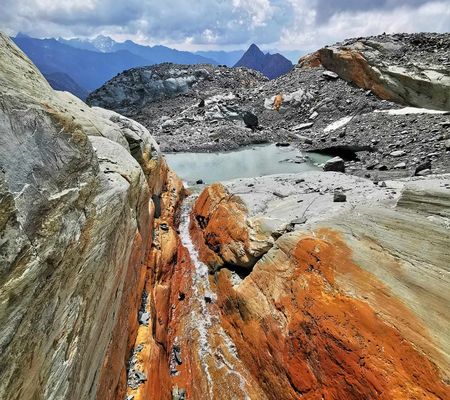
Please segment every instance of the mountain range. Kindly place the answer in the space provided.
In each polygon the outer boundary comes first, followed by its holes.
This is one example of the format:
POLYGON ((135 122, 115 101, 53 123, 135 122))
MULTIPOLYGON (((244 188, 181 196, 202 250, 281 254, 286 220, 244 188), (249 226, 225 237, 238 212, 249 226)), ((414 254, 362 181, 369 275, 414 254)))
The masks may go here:
POLYGON ((256 45, 252 45, 246 52, 242 50, 230 51, 199 51, 195 53, 173 49, 162 45, 148 46, 138 44, 130 40, 118 42, 107 36, 100 35, 92 39, 86 39, 74 38, 70 39, 58 38, 38 39, 19 33, 13 40, 28 56, 50 83, 54 89, 69 91, 81 99, 85 99, 88 93, 93 91, 118 74, 127 69, 169 62, 179 64, 205 64, 233 66, 244 66, 258 70, 270 78, 276 77, 292 68, 292 63, 279 54, 264 54, 256 45))

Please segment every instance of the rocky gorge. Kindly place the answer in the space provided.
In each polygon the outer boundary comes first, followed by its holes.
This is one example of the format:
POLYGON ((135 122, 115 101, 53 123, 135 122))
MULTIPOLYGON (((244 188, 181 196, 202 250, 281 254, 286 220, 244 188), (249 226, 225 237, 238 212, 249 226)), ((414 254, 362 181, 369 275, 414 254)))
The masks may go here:
POLYGON ((287 399, 450 399, 450 268, 449 75, 449 35, 420 34, 359 38, 325 48, 300 60, 293 70, 273 81, 245 68, 168 64, 127 70, 90 95, 86 104, 69 93, 53 91, 38 70, 4 34, 0 40, 0 399, 287 399), (160 151, 223 151, 263 142, 300 149, 304 158, 311 151, 337 157, 310 171, 241 178, 187 188, 160 151))

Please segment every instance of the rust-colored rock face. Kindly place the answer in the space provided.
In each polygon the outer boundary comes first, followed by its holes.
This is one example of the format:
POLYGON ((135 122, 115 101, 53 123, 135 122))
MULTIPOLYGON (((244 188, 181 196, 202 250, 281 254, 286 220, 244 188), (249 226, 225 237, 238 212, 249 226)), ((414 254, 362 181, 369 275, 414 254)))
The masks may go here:
MULTIPOLYGON (((448 365, 435 351, 433 338, 423 320, 383 281, 356 263, 354 255, 342 234, 334 229, 318 228, 309 233, 295 232, 282 235, 268 252, 257 262, 247 277, 240 281, 224 265, 208 283, 212 302, 206 306, 207 314, 196 302, 174 303, 179 314, 169 322, 169 332, 177 332, 176 336, 189 370, 182 368, 177 380, 171 378, 171 388, 177 381, 177 386, 185 389, 189 399, 230 398, 292 399, 444 399, 450 396, 449 386, 444 383, 448 365), (238 372, 242 392, 238 391, 224 374, 217 374, 217 367, 207 361, 211 354, 218 354, 238 372), (196 339, 198 325, 191 323, 194 315, 204 315, 216 321, 216 327, 207 329, 203 343, 196 339), (223 348, 233 348, 236 356, 232 357, 223 348), (203 363, 197 358, 206 345, 203 363), (193 313, 181 311, 187 306, 193 313), (205 364, 209 369, 206 375, 205 364)), ((233 198, 221 185, 212 185, 201 194, 193 208, 192 217, 198 222, 197 216, 209 217, 202 223, 191 222, 191 234, 198 245, 200 258, 206 263, 210 263, 210 254, 205 248, 205 232, 219 232, 223 228, 226 233, 215 236, 219 246, 222 237, 229 247, 234 238, 240 242, 245 235, 230 235, 235 226, 230 219, 237 214, 236 226, 241 226, 248 216, 240 201, 233 198)), ((197 260, 193 259, 184 267, 184 278, 174 280, 180 286, 183 279, 192 280, 185 293, 188 298, 195 298, 199 282, 195 275, 197 260)), ((392 263, 388 270, 396 271, 399 267, 396 260, 391 261, 386 253, 383 263, 392 263)), ((360 242, 361 250, 375 247, 373 239, 360 242)))
POLYGON ((381 78, 379 72, 372 67, 361 53, 355 50, 347 49, 341 49, 338 51, 334 51, 328 48, 325 48, 318 51, 318 55, 320 60, 321 65, 339 74, 341 78, 353 83, 362 88, 370 90, 382 99, 403 103, 406 101, 401 96, 389 87, 381 78))
MULTIPOLYGON (((179 291, 179 287, 183 282, 178 275, 178 271, 182 271, 183 262, 177 267, 179 259, 185 259, 178 235, 175 228, 177 213, 185 194, 182 182, 174 173, 165 166, 165 178, 160 202, 161 214, 153 221, 154 233, 153 244, 146 264, 147 268, 143 280, 145 287, 146 299, 143 312, 149 313, 149 323, 139 325, 136 334, 131 336, 132 342, 130 348, 140 348, 138 352, 134 351, 135 357, 134 371, 144 371, 148 379, 136 388, 128 387, 127 395, 134 396, 135 400, 153 398, 170 398, 171 387, 169 380, 167 345, 172 337, 169 331, 169 324, 172 318, 173 310, 170 306, 176 301, 179 291)), ((126 394, 121 392, 115 397, 122 400, 126 394)), ((125 391, 127 384, 126 375, 122 387, 125 391)))
POLYGON ((302 68, 315 68, 321 66, 338 74, 341 78, 373 93, 379 98, 411 106, 450 111, 450 76, 448 67, 442 64, 436 53, 445 57, 448 52, 448 46, 441 47, 439 51, 435 50, 442 43, 448 43, 448 35, 431 34, 399 35, 383 35, 365 38, 351 39, 321 49, 300 59, 298 65, 302 68))
MULTIPOLYGON (((400 269, 399 261, 380 248, 375 237, 364 236, 357 241, 360 253, 370 257, 370 263, 355 254, 355 243, 351 238, 359 232, 356 228, 349 238, 343 229, 317 226, 310 231, 283 233, 241 278, 227 267, 226 252, 211 251, 207 235, 214 232, 216 245, 234 249, 241 246, 250 252, 256 218, 249 216, 242 200, 217 183, 206 188, 192 205, 193 197, 188 198, 183 205, 179 217, 177 211, 183 194, 181 182, 169 171, 162 201, 164 209, 176 211, 164 213, 154 221, 154 240, 147 264, 144 310, 148 315, 148 323, 141 323, 138 329, 129 371, 127 395, 137 400, 156 399, 330 399, 447 399, 450 393, 447 383, 448 363, 444 352, 436 352, 439 341, 434 330, 420 312, 404 301, 404 288, 393 286, 391 281, 374 273, 368 267, 378 256, 385 272, 397 277, 400 269), (145 378, 138 384, 133 384, 133 376, 136 372, 145 378)), ((121 391, 116 398, 124 398, 121 391)))
POLYGON ((357 85, 362 88, 371 90, 374 94, 383 99, 417 107, 431 108, 441 110, 450 110, 450 77, 448 69, 435 60, 424 61, 420 56, 414 57, 414 52, 418 50, 410 43, 391 41, 384 39, 375 38, 368 40, 356 41, 348 45, 344 44, 323 48, 317 52, 299 61, 305 67, 312 67, 318 65, 318 61, 326 68, 335 72, 342 78, 357 85), (399 58, 399 54, 409 54, 409 62, 399 58))
POLYGON ((298 63, 299 67, 304 68, 316 68, 321 66, 322 65, 320 57, 320 53, 317 51, 310 54, 301 57, 298 63))
POLYGON ((250 252, 249 235, 249 231, 247 223, 247 210, 238 197, 234 196, 227 192, 223 185, 217 183, 210 186, 200 195, 193 208, 191 223, 191 230, 199 249, 202 260, 214 270, 226 264, 247 267, 253 265, 255 261, 255 257, 250 252))
MULTIPOLYGON (((223 311, 222 324, 234 341, 241 357, 257 379, 269 398, 276 399, 360 399, 364 398, 395 399, 444 399, 450 394, 448 387, 442 383, 438 369, 395 329, 384 321, 371 306, 346 294, 336 282, 336 270, 341 274, 349 273, 349 278, 367 279, 381 292, 388 290, 353 263, 349 250, 335 232, 323 230, 311 235, 293 234, 278 241, 277 246, 258 262, 250 276, 237 288, 231 287, 227 270, 220 271, 218 275, 219 302, 223 311)), ((392 297, 390 301, 400 314, 419 329, 424 329, 405 305, 392 297)))

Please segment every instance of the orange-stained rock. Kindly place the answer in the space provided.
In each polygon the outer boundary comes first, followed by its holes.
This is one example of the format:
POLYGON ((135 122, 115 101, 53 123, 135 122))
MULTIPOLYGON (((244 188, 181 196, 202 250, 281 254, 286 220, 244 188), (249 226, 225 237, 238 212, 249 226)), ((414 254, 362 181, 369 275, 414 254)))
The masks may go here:
POLYGON ((419 51, 411 43, 392 40, 386 40, 375 37, 369 40, 364 39, 347 44, 339 44, 329 47, 323 48, 318 51, 321 64, 326 68, 335 72, 342 78, 357 85, 362 88, 370 90, 380 98, 412 106, 444 110, 450 110, 450 74, 448 69, 432 60, 416 62, 413 51, 419 51), (408 47, 410 62, 406 62, 403 58, 398 56, 399 52, 405 51, 408 47))
MULTIPOLYGON (((101 372, 101 385, 98 392, 101 398, 110 399, 110 398, 123 399, 127 390, 126 364, 132 348, 139 344, 143 344, 144 352, 138 356, 145 358, 156 357, 158 346, 166 341, 166 331, 170 312, 169 295, 171 288, 172 267, 176 262, 177 248, 179 244, 179 240, 173 226, 181 203, 185 195, 185 190, 181 180, 167 165, 163 159, 160 166, 160 189, 162 190, 159 207, 161 211, 159 218, 153 219, 155 212, 155 203, 150 202, 149 210, 151 217, 151 225, 146 229, 149 230, 147 249, 151 249, 146 258, 146 268, 139 269, 138 281, 132 281, 134 272, 132 266, 127 270, 131 272, 126 278, 129 283, 130 292, 128 296, 129 300, 123 303, 121 308, 117 326, 112 337, 109 352, 101 372), (151 335, 146 336, 144 332, 149 330, 138 323, 138 311, 141 304, 144 285, 147 290, 152 287, 151 300, 148 305, 148 312, 153 314, 157 304, 158 309, 158 316, 152 318, 153 330, 151 335), (117 379, 109 372, 113 370, 120 370, 120 382, 116 385, 111 382, 117 379), (128 337, 126 350, 117 348, 116 343, 125 343, 118 338, 128 337), (157 232, 158 240, 154 240, 153 230, 157 232), (128 319, 128 323, 124 323, 124 318, 128 319), (120 354, 125 354, 126 358, 121 357, 120 354)), ((141 265, 132 257, 134 268, 141 265)), ((147 370, 149 363, 142 362, 143 370, 147 370)), ((162 356, 157 356, 158 362, 162 356)), ((143 391, 147 390, 145 385, 143 391)))
POLYGON ((259 221, 248 218, 246 207, 238 196, 229 193, 225 187, 218 182, 207 187, 200 195, 194 205, 191 215, 191 222, 190 229, 193 239, 197 246, 202 260, 214 271, 227 264, 233 266, 248 268, 252 267, 259 257, 271 247, 273 240, 269 231, 265 231, 259 221))
POLYGON ((370 90, 382 99, 404 103, 403 99, 382 80, 378 71, 372 67, 361 53, 355 50, 347 49, 342 49, 336 52, 328 48, 324 48, 318 51, 319 57, 322 65, 338 74, 342 78, 353 83, 362 88, 370 90))
POLYGON ((278 112, 280 109, 282 105, 283 101, 283 96, 281 94, 277 94, 275 97, 273 107, 274 105, 274 109, 278 112))
POLYGON ((191 216, 191 231, 194 235, 202 257, 213 270, 223 266, 226 262, 233 265, 250 266, 254 263, 254 257, 248 252, 249 244, 249 235, 246 220, 247 210, 238 197, 232 195, 227 192, 223 185, 216 183, 206 188, 199 197, 193 208, 191 216))
POLYGON ((316 68, 322 65, 319 52, 317 51, 315 52, 301 57, 298 63, 298 66, 302 68, 316 68))
MULTIPOLYGON (((135 400, 153 398, 170 398, 171 384, 169 380, 168 367, 171 335, 168 328, 172 317, 172 306, 179 292, 177 280, 174 276, 180 253, 180 241, 175 226, 179 211, 179 207, 186 193, 182 182, 174 172, 170 170, 164 161, 163 171, 162 193, 159 199, 160 216, 153 221, 154 232, 152 248, 147 260, 147 268, 145 278, 145 291, 148 295, 145 310, 151 317, 148 325, 141 324, 134 338, 133 345, 134 349, 140 347, 140 351, 134 353, 136 358, 135 369, 145 374, 149 378, 136 389, 128 387, 127 394, 133 395, 135 400)), ((116 398, 122 400, 124 396, 120 393, 116 398)))
POLYGON ((164 159, 163 165, 166 170, 165 179, 163 183, 163 190, 161 195, 160 206, 161 214, 160 218, 167 221, 172 224, 174 223, 174 219, 179 211, 179 207, 185 196, 186 196, 187 192, 184 188, 182 180, 177 176, 175 172, 168 168, 166 161, 164 159))
MULTIPOLYGON (((224 267, 213 276, 208 274, 208 268, 198 258, 210 263, 210 249, 205 243, 205 232, 219 232, 217 238, 229 246, 234 240, 251 239, 255 219, 249 217, 243 203, 218 183, 206 189, 194 204, 189 228, 189 204, 183 206, 180 226, 173 222, 179 218, 155 219, 155 238, 148 264, 149 268, 146 290, 150 297, 145 309, 152 315, 148 326, 139 326, 136 344, 141 349, 136 355, 136 368, 146 374, 147 380, 136 389, 126 392, 137 400, 155 399, 170 399, 174 393, 185 393, 186 399, 319 399, 447 399, 450 389, 444 382, 445 360, 441 363, 433 352, 435 341, 423 319, 402 300, 400 294, 367 268, 370 264, 359 265, 352 251, 354 245, 345 234, 328 228, 316 228, 310 232, 293 232, 282 235, 256 264, 243 280, 224 267), (199 253, 193 247, 193 242, 199 243, 199 253), (410 334, 411 325, 418 335, 410 334)), ((375 239, 360 241, 360 250, 372 258, 377 255, 375 239)), ((385 271, 395 271, 400 267, 385 253, 383 260, 385 271)))
MULTIPOLYGON (((445 399, 450 395, 449 387, 442 382, 438 368, 387 322, 367 303, 354 298, 342 290, 335 280, 336 271, 359 271, 361 278, 371 279, 375 289, 389 293, 388 289, 354 264, 349 249, 335 232, 323 230, 311 235, 296 233, 283 236, 272 250, 258 262, 249 276, 238 287, 231 286, 228 270, 221 270, 217 275, 219 302, 223 311, 222 324, 236 345, 239 355, 270 399, 445 399)), ((405 305, 392 296, 389 300, 402 316, 409 319, 419 331, 425 329, 422 324, 405 305)))

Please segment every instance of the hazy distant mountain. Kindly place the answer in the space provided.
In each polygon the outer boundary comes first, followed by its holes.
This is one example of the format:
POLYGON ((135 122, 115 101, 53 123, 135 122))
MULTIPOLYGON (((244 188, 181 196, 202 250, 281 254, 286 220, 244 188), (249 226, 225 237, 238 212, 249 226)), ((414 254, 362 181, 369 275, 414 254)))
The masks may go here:
POLYGON ((62 91, 66 91, 70 92, 79 98, 85 100, 89 93, 86 89, 82 87, 69 76, 65 73, 60 72, 56 72, 48 73, 41 71, 48 82, 49 82, 53 89, 62 91))
POLYGON ((211 58, 185 51, 181 51, 163 46, 159 45, 153 46, 148 46, 140 45, 130 40, 123 42, 117 42, 107 36, 100 35, 92 39, 68 39, 58 38, 58 41, 76 48, 91 50, 104 53, 109 53, 124 50, 148 60, 148 64, 157 64, 165 62, 169 62, 181 64, 218 64, 218 62, 211 58))
POLYGON ((106 53, 107 52, 112 52, 111 48, 112 48, 115 42, 109 37, 100 35, 94 39, 90 40, 78 39, 79 38, 65 39, 60 37, 56 39, 61 43, 69 45, 76 48, 93 51, 106 53))
POLYGON ((14 41, 27 55, 39 69, 47 74, 58 72, 62 72, 68 75, 81 86, 90 91, 94 90, 119 73, 132 67, 143 66, 151 64, 148 60, 124 50, 112 53, 104 53, 76 48, 60 42, 55 39, 35 39, 22 35, 18 35, 14 41))
POLYGON ((293 68, 293 63, 279 53, 273 54, 269 53, 265 54, 254 44, 252 44, 239 61, 235 65, 235 67, 247 67, 258 71, 262 73, 270 79, 274 79, 288 72, 293 68))
POLYGON ((288 71, 293 67, 290 61, 278 54, 264 54, 253 44, 245 54, 242 50, 228 52, 224 51, 206 51, 194 53, 172 49, 164 46, 145 46, 137 44, 130 40, 120 43, 107 36, 100 35, 92 39, 81 39, 77 38, 69 39, 36 39, 20 33, 13 40, 22 49, 41 71, 55 89, 69 91, 79 97, 85 99, 88 93, 98 88, 119 73, 131 68, 169 62, 180 64, 219 64, 244 66, 258 70, 270 78, 274 78, 288 71))
POLYGON ((215 60, 217 64, 231 66, 235 65, 242 56, 244 54, 244 50, 238 50, 234 51, 197 51, 195 54, 215 60))

